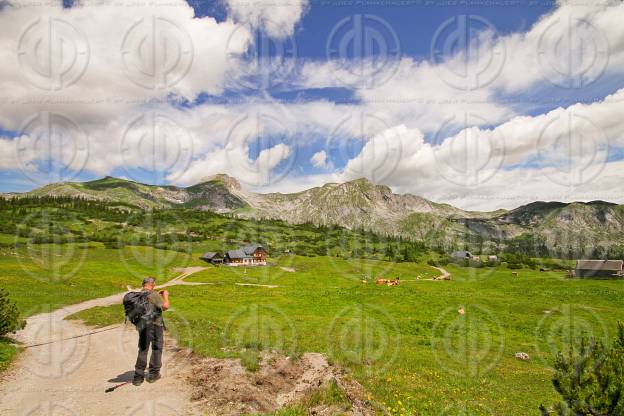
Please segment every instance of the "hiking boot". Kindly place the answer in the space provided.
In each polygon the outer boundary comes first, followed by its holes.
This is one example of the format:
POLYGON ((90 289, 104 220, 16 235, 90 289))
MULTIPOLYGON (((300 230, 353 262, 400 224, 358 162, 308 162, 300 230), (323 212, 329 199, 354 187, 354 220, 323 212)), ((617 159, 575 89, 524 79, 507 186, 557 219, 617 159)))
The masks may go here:
POLYGON ((143 383, 144 379, 144 377, 143 376, 135 375, 133 379, 132 384, 135 386, 139 386, 143 383))
POLYGON ((160 379, 161 378, 161 374, 159 373, 155 374, 149 374, 146 379, 147 382, 149 383, 153 383, 160 379))

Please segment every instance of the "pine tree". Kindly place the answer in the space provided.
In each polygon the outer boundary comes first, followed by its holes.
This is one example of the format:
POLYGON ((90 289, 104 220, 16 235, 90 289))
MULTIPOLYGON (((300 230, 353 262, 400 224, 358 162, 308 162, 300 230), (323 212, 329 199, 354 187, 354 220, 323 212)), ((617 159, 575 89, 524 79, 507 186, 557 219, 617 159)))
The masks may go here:
POLYGON ((553 415, 562 416, 601 416, 624 415, 624 325, 618 322, 618 336, 609 349, 601 343, 594 340, 582 340, 578 351, 571 347, 566 356, 559 353, 555 362, 555 375, 553 379, 553 386, 561 397, 561 401, 550 408, 540 407, 543 416, 553 415))

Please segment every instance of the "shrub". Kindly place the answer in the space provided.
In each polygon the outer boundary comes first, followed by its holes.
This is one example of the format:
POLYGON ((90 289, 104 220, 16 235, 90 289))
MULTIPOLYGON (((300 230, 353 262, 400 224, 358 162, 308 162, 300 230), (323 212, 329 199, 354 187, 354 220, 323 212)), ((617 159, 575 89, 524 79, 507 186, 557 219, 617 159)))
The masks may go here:
POLYGON ((9 299, 8 294, 5 290, 0 288, 0 336, 2 336, 15 331, 23 327, 23 323, 19 320, 19 312, 15 304, 9 299))
POLYGON ((468 261, 469 268, 470 267, 476 268, 480 268, 484 267, 484 263, 479 260, 472 260, 472 259, 468 261))
POLYGON ((618 322, 618 336, 608 350, 601 342, 582 340, 578 351, 571 347, 566 355, 559 353, 556 358, 554 367, 556 371, 553 380, 553 385, 562 400, 551 407, 539 406, 543 415, 571 416, 584 415, 624 415, 624 326, 618 322))
POLYGON ((120 249, 124 247, 124 245, 125 245, 123 241, 117 241, 119 240, 115 241, 106 241, 103 243, 105 248, 110 249, 120 249))

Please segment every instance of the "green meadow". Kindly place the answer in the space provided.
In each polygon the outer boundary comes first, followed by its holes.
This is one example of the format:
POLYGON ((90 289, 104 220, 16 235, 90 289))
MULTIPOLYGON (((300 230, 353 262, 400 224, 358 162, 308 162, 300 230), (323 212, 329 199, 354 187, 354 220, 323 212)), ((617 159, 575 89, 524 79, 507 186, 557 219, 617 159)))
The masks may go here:
MULTIPOLYGON (((125 291, 128 285, 136 287, 147 274, 163 283, 179 274, 177 268, 202 265, 207 269, 185 279, 205 285, 170 287, 173 308, 165 314, 170 335, 202 356, 238 357, 249 371, 257 371, 261 352, 272 349, 295 358, 306 352, 321 352, 363 384, 371 402, 392 415, 539 414, 539 404, 552 404, 557 398, 551 384, 554 355, 587 336, 609 342, 622 315, 624 280, 567 279, 563 271, 542 271, 538 269, 558 270, 570 265, 567 260, 531 259, 490 267, 443 266, 453 275, 451 281, 432 281, 440 272, 427 263, 443 263, 443 254, 458 248, 377 235, 367 231, 301 224, 291 225, 278 221, 249 221, 202 211, 176 210, 145 212, 130 206, 109 206, 82 200, 43 198, 0 202, 0 285, 17 305, 23 317, 87 300, 125 291), (262 242, 271 254, 269 266, 252 268, 214 267, 198 259, 203 251, 223 251, 250 242, 262 242), (375 278, 401 279, 399 286, 377 286, 375 278), (519 351, 530 355, 527 361, 513 357, 519 351)), ((71 317, 99 327, 123 321, 122 305, 83 311, 71 317)), ((3 337, 0 341, 0 371, 17 355, 12 340, 3 337)), ((330 388, 309 402, 341 400, 330 388)), ((305 415, 304 404, 278 412, 283 416, 305 415)))
POLYGON ((31 244, 15 247, 0 247, 0 283, 9 293, 24 317, 44 311, 94 298, 102 297, 126 290, 126 285, 139 286, 143 277, 149 275, 157 277, 162 283, 177 275, 174 268, 200 264, 199 260, 189 254, 143 246, 128 246, 118 250, 105 248, 100 242, 69 244, 31 244))
MULTIPOLYGON (((622 281, 565 279, 563 272, 542 272, 526 269, 516 270, 518 277, 506 268, 466 268, 449 265, 452 281, 424 280, 440 273, 424 263, 394 263, 383 261, 285 255, 272 260, 274 265, 247 269, 211 266, 186 280, 208 284, 201 286, 175 286, 170 288, 174 308, 165 314, 171 334, 198 354, 217 357, 240 357, 250 371, 255 371, 260 351, 274 349, 295 357, 306 351, 323 352, 336 364, 345 368, 370 392, 370 399, 395 415, 486 414, 526 415, 537 414, 540 403, 549 404, 557 399, 551 385, 551 367, 555 353, 586 335, 610 341, 621 316, 624 286, 622 281), (402 284, 394 287, 374 285, 375 277, 401 278, 402 284), (515 352, 525 352, 531 357, 527 362, 514 358, 515 352)), ((123 320, 121 305, 85 311, 74 317, 96 325, 106 325, 123 320)), ((301 414, 297 408, 283 410, 282 414, 301 414)))

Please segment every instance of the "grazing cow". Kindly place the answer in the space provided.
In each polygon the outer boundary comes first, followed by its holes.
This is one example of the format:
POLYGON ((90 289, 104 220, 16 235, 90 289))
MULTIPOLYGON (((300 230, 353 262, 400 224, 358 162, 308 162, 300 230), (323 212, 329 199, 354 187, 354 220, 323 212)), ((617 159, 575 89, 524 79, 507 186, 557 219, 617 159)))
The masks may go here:
POLYGON ((394 279, 385 279, 380 278, 376 279, 376 284, 379 285, 395 286, 399 285, 400 281, 400 278, 394 279))
POLYGON ((518 276, 518 272, 514 272, 510 273, 513 274, 511 275, 517 277, 518 276))

